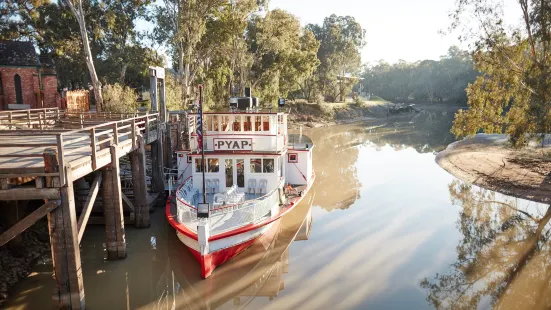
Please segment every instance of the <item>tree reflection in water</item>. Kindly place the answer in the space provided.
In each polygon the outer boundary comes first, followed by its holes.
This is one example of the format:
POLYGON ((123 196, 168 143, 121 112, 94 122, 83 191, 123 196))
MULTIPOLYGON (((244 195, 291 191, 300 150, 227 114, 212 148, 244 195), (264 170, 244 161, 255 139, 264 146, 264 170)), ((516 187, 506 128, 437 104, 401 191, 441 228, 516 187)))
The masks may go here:
POLYGON ((360 196, 360 191, 361 185, 358 180, 356 164, 358 158, 359 150, 357 146, 362 144, 366 135, 356 135, 353 130, 341 128, 345 130, 331 131, 316 131, 311 138, 315 141, 314 156, 314 168, 317 176, 315 185, 317 194, 315 204, 328 211, 336 209, 348 209, 360 196))
POLYGON ((453 204, 461 207, 457 227, 463 236, 456 249, 458 258, 451 266, 449 272, 442 274, 437 274, 431 279, 425 278, 419 285, 428 291, 427 299, 435 308, 454 309, 475 309, 479 306, 491 306, 497 309, 548 309, 551 305, 550 285, 551 273, 551 250, 549 242, 551 211, 551 206, 532 203, 528 204, 524 201, 510 198, 504 200, 499 198, 504 196, 487 190, 477 188, 456 180, 449 185, 449 190, 453 204))
POLYGON ((317 196, 315 204, 328 211, 339 209, 348 209, 360 196, 361 185, 358 179, 358 171, 356 166, 359 154, 359 148, 367 143, 381 147, 388 145, 397 150, 413 147, 420 153, 426 153, 444 149, 447 144, 453 142, 454 138, 449 132, 455 109, 448 111, 431 112, 426 111, 388 120, 377 120, 363 124, 335 126, 304 132, 315 142, 314 155, 314 166, 317 176, 316 180, 317 196))

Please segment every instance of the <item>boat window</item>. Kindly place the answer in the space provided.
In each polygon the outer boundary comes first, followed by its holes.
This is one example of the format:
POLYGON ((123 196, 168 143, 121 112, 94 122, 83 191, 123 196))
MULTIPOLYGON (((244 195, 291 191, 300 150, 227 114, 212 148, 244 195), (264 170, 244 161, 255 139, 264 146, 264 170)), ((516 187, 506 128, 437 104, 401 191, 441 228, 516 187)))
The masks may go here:
POLYGON ((235 116, 235 119, 233 123, 233 131, 241 131, 241 116, 235 116))
POLYGON ((213 115, 212 118, 213 127, 213 131, 219 131, 218 115, 213 115))
POLYGON ((217 158, 212 158, 207 160, 208 166, 208 172, 211 173, 215 173, 219 172, 219 159, 217 158))
POLYGON ((274 171, 274 159, 263 158, 263 172, 266 173, 273 173, 274 171))
POLYGON ((261 116, 257 116, 253 117, 255 118, 255 131, 262 131, 261 120, 261 116))
POLYGON ((270 116, 262 116, 263 130, 266 131, 270 131, 270 116))
POLYGON ((195 159, 195 172, 203 172, 202 167, 202 159, 195 159))
POLYGON ((244 127, 244 131, 252 131, 252 123, 251 116, 245 116, 244 127))
POLYGON ((206 115, 204 115, 203 118, 203 130, 208 131, 210 131, 211 130, 209 126, 211 125, 210 118, 210 116, 206 115))
POLYGON ((289 153, 288 156, 288 162, 291 163, 298 163, 298 154, 294 153, 289 153))
POLYGON ((221 126, 222 131, 230 131, 230 117, 228 116, 221 116, 222 122, 222 128, 221 126))
POLYGON ((262 171, 262 159, 258 158, 256 159, 250 159, 250 172, 253 173, 261 173, 262 171))
POLYGON ((282 134, 283 132, 282 133, 283 127, 283 115, 278 115, 278 134, 282 134))
POLYGON ((236 163, 237 181, 237 186, 240 188, 244 188, 245 186, 245 179, 244 174, 245 176, 244 170, 245 172, 244 163, 245 159, 236 159, 236 163))
POLYGON ((225 159, 225 171, 226 187, 232 187, 234 183, 233 180, 233 169, 234 171, 233 164, 233 159, 225 159))

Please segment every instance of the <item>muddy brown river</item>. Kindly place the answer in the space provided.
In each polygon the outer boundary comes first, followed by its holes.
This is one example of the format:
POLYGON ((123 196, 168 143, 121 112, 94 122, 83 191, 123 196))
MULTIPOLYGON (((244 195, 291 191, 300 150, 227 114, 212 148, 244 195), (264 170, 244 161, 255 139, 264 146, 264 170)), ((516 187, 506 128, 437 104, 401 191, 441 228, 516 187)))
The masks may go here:
MULTIPOLYGON (((138 230, 128 225, 126 232, 128 258, 120 261, 105 261, 104 227, 88 226, 81 245, 84 283, 87 309, 410 309, 490 309, 548 309, 551 305, 551 260, 549 240, 550 233, 548 206, 505 196, 465 184, 451 176, 434 162, 435 153, 454 140, 448 133, 453 114, 444 112, 423 112, 409 118, 386 122, 355 124, 305 130, 315 143, 314 166, 317 175, 316 184, 306 200, 279 223, 270 242, 258 242, 227 264, 217 269, 209 279, 201 281, 197 262, 177 239, 174 230, 166 223, 162 206, 153 212, 151 229, 138 230)), ((51 260, 43 259, 34 269, 33 273, 17 287, 5 305, 9 309, 48 309, 52 307, 53 282, 51 260)))

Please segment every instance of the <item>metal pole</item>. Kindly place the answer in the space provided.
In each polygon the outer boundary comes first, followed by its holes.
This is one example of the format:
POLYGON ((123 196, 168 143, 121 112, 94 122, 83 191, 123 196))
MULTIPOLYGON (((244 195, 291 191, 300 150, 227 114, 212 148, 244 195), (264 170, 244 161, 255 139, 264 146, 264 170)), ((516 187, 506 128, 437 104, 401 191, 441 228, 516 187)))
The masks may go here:
MULTIPOLYGON (((204 152, 204 144, 205 146, 204 139, 204 131, 202 128, 201 133, 202 134, 201 141, 201 145, 202 169, 202 173, 203 181, 202 179, 203 191, 203 203, 206 204, 206 187, 205 172, 206 166, 204 152)), ((203 128, 203 86, 199 84, 199 101, 201 125, 203 128)))

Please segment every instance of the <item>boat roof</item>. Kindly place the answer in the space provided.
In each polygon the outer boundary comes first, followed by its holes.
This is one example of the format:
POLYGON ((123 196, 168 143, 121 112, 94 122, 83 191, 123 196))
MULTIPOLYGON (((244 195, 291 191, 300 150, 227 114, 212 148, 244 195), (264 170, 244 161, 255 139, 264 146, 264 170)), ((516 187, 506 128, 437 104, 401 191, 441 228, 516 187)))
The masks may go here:
POLYGON ((297 134, 288 134, 288 145, 289 149, 296 150, 306 150, 311 149, 314 145, 313 141, 308 136, 297 134))

